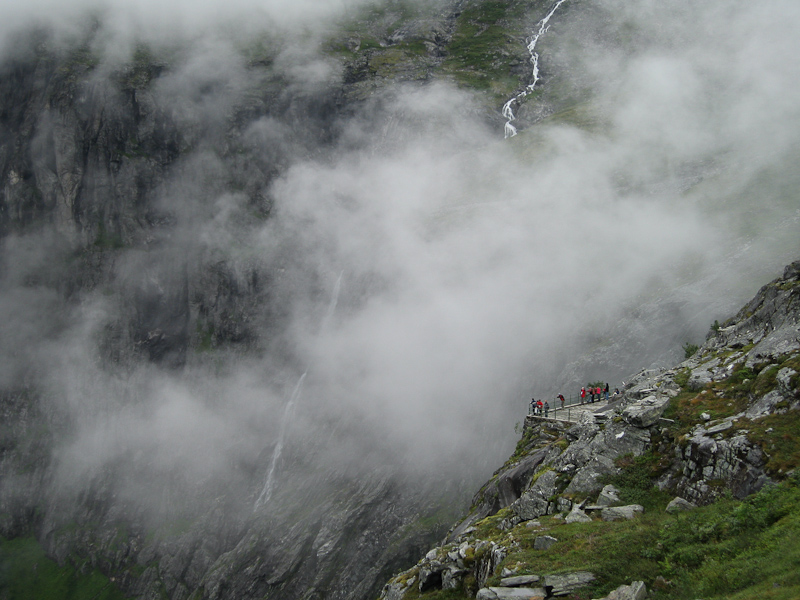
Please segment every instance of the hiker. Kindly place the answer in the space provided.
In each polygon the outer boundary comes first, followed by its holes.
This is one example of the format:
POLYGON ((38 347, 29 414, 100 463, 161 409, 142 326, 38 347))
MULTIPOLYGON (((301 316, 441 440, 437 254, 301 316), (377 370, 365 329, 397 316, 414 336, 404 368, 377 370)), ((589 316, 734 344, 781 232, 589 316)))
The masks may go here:
POLYGON ((544 405, 544 416, 547 417, 548 417, 549 409, 549 404, 547 400, 545 400, 544 405))
POLYGON ((608 401, 609 399, 609 384, 607 383, 606 382, 604 392, 605 396, 605 400, 608 401))
POLYGON ((616 396, 620 394, 620 392, 618 388, 615 388, 614 393, 613 395, 616 396))
POLYGON ((530 405, 529 414, 535 414, 536 406, 535 400, 533 397, 530 402, 530 405))
POLYGON ((538 414, 541 416, 543 413, 543 408, 544 408, 543 404, 541 400, 540 399, 537 403, 538 414))
POLYGON ((557 398, 560 400, 561 404, 561 408, 563 409, 565 404, 565 396, 564 398, 563 394, 558 394, 557 398))
POLYGON ((601 397, 602 392, 602 389, 599 385, 596 389, 596 395, 598 403, 600 400, 601 402, 602 396, 601 397))
POLYGON ((581 405, 583 405, 585 401, 586 397, 586 391, 585 387, 582 387, 581 390, 580 394, 581 400, 581 405))

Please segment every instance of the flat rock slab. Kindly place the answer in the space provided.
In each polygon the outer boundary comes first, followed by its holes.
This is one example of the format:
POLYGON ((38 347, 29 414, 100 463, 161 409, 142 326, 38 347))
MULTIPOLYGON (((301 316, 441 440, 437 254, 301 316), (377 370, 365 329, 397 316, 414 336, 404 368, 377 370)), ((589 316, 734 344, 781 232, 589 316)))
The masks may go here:
POLYGON ((500 584, 501 587, 517 587, 528 586, 537 583, 542 579, 537 575, 521 575, 519 576, 514 576, 501 579, 500 584))
POLYGON ((649 396, 640 400, 624 409, 622 415, 623 419, 631 425, 641 428, 646 428, 656 423, 662 415, 665 410, 669 399, 665 397, 649 396))
POLYGON ((723 432, 733 427, 733 422, 729 420, 721 423, 708 428, 707 435, 711 435, 723 432))
POLYGON ((608 507, 603 509, 600 515, 602 520, 605 521, 632 520, 637 514, 644 512, 644 508, 640 505, 627 505, 629 506, 613 507, 608 507))
POLYGON ((480 589, 476 596, 476 600, 544 600, 547 596, 545 588, 516 588, 494 587, 480 589))
POLYGON ((577 571, 576 572, 558 575, 544 575, 544 586, 549 592, 551 596, 565 596, 580 588, 585 586, 595 580, 595 575, 590 572, 577 571))

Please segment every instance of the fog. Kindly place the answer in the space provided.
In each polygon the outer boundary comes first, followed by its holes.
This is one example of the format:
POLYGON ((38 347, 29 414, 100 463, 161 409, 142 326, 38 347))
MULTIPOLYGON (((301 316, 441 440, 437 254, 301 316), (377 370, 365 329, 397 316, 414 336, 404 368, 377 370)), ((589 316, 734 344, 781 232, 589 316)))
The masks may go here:
POLYGON ((4 238, 0 303, 8 317, 2 325, 0 376, 8 388, 37 372, 46 400, 67 416, 73 430, 59 442, 58 485, 80 487, 108 466, 121 466, 120 496, 146 505, 165 501, 148 494, 176 473, 200 489, 227 486, 244 512, 251 509, 263 486, 286 414, 295 467, 279 461, 276 485, 323 470, 351 471, 385 465, 424 478, 453 476, 479 482, 506 458, 531 396, 570 395, 585 381, 603 379, 615 386, 637 369, 674 364, 682 358, 681 342, 701 342, 713 319, 723 321, 798 255, 800 123, 800 7, 793 2, 629 2, 602 0, 589 4, 607 20, 593 30, 584 22, 554 24, 540 52, 553 51, 552 67, 570 62, 570 76, 591 90, 592 127, 575 127, 566 119, 549 119, 508 141, 482 113, 477 96, 446 83, 391 86, 336 122, 337 145, 314 153, 297 141, 311 136, 300 124, 264 116, 242 125, 251 152, 282 167, 267 191, 274 206, 269 219, 253 224, 242 192, 214 187, 229 167, 214 147, 253 83, 240 47, 242 37, 280 28, 283 47, 271 67, 288 81, 287 94, 322 95, 342 77, 340 64, 321 53, 312 31, 356 6, 355 2, 111 2, 4 4, 1 40, 6 53, 18 28, 34 23, 79 24, 88 10, 100 16, 102 36, 118 61, 138 39, 186 46, 153 88, 157 104, 175 107, 176 121, 193 130, 195 145, 160 188, 160 206, 177 217, 168 242, 154 250, 123 249, 116 258, 114 293, 86 292, 79 303, 62 306, 52 281, 70 262, 53 262, 50 248, 60 249, 56 234, 46 230, 4 238), (147 365, 109 372, 97 343, 106 327, 122 318, 128 290, 142 285, 169 286, 188 264, 225 260, 243 272, 254 264, 268 272, 283 326, 274 340, 265 317, 260 351, 191 357, 179 372, 147 365), (302 373, 307 373, 292 412, 284 410, 302 373), (296 457, 300 447, 308 449, 314 469, 296 457))

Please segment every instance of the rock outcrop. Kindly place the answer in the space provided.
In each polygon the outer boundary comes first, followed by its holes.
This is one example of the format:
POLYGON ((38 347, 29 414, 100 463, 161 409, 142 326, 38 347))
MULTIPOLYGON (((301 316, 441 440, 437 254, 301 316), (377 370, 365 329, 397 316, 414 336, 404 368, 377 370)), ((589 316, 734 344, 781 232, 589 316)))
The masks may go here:
MULTIPOLYGON (((537 417, 528 417, 516 458, 500 469, 474 500, 472 513, 447 537, 448 544, 434 549, 418 565, 386 585, 382 598, 401 599, 405 592, 397 582, 415 578, 413 573, 447 572, 448 588, 460 587, 480 598, 554 597, 593 582, 595 574, 583 573, 513 575, 504 571, 498 585, 486 585, 514 544, 512 529, 523 522, 539 529, 537 517, 556 514, 567 523, 633 520, 645 510, 641 505, 621 503, 618 489, 603 482, 620 471, 620 460, 629 461, 648 453, 659 458, 660 474, 652 480, 662 489, 678 494, 665 509, 673 515, 711 502, 726 491, 740 499, 756 492, 772 480, 765 451, 750 435, 746 425, 755 426, 764 417, 800 410, 800 267, 798 261, 787 267, 782 277, 766 285, 736 317, 711 332, 707 341, 693 356, 672 369, 642 371, 629 379, 620 397, 594 414, 583 412, 579 422, 571 425, 537 417), (502 510, 505 516, 497 522, 496 529, 511 532, 506 547, 480 538, 474 525, 502 510), (707 402, 732 414, 716 417, 709 412, 681 414, 679 408, 707 402), (716 404, 711 399, 732 398, 716 404)), ((644 582, 635 582, 612 591, 604 600, 641 599, 647 594, 644 582)), ((546 552, 558 544, 557 536, 541 535, 534 539, 533 549, 546 552)))

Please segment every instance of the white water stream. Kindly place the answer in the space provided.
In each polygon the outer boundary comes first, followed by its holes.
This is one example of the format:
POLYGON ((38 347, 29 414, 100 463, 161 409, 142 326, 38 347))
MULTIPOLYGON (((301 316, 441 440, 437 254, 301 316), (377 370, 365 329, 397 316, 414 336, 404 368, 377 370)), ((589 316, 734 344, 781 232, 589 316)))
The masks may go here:
MULTIPOLYGON (((296 403, 300 395, 303 383, 308 373, 308 367, 298 380, 286 405, 282 417, 278 440, 274 449, 264 485, 261 493, 257 499, 254 506, 255 510, 267 503, 271 498, 274 486, 277 467, 284 445, 288 426, 291 421, 296 403)), ((320 333, 326 329, 337 307, 343 272, 341 272, 334 286, 330 303, 320 326, 320 333)))
POLYGON ((556 11, 566 0, 558 0, 551 10, 543 19, 539 21, 532 36, 527 45, 527 49, 530 55, 530 61, 532 65, 532 82, 521 92, 507 101, 502 108, 502 114, 506 121, 504 128, 504 136, 506 139, 514 136, 518 133, 512 122, 516 119, 512 108, 518 104, 528 95, 533 92, 536 85, 539 80, 539 56, 535 49, 539 38, 547 32, 549 28, 549 22, 551 18, 556 11))
POLYGON ((292 393, 283 413, 278 440, 274 450, 263 489, 255 503, 254 510, 268 502, 272 494, 276 469, 283 449, 288 424, 291 419, 296 401, 299 396, 302 385, 307 374, 307 370, 300 377, 292 393))

